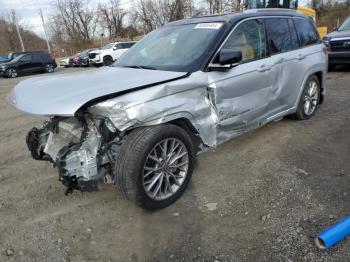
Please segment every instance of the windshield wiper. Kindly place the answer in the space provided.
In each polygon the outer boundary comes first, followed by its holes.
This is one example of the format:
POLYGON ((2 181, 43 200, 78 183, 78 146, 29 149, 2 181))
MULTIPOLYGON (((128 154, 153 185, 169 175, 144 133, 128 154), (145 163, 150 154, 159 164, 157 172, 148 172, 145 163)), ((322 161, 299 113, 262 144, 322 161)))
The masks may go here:
POLYGON ((153 70, 157 70, 155 67, 147 66, 131 65, 127 66, 121 66, 124 67, 129 68, 144 69, 153 70))

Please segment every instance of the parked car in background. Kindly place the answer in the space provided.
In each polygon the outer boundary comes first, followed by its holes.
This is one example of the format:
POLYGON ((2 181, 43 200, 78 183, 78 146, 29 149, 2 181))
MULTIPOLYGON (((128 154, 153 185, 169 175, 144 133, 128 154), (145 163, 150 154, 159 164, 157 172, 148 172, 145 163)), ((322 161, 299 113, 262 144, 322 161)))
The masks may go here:
POLYGON ((79 65, 79 57, 80 53, 78 53, 69 58, 69 65, 73 67, 78 67, 79 65))
POLYGON ((89 58, 90 64, 91 64, 95 66, 101 66, 103 65, 108 66, 112 64, 115 61, 125 52, 137 42, 117 42, 115 43, 111 43, 107 45, 106 45, 98 50, 93 51, 89 53, 89 58))
POLYGON ((81 66, 85 67, 89 66, 90 62, 89 61, 89 52, 96 50, 98 49, 94 48, 92 49, 88 49, 81 52, 78 57, 78 62, 79 66, 81 66))
POLYGON ((65 59, 61 59, 59 62, 59 65, 63 67, 69 67, 70 66, 69 59, 70 58, 63 58, 65 59))
POLYGON ((333 69, 338 65, 350 65, 350 16, 345 21, 340 27, 335 29, 329 34, 323 38, 323 39, 326 44, 328 49, 329 65, 329 70, 333 69))
POLYGON ((155 209, 168 206, 180 197, 189 183, 195 164, 196 155, 242 134, 289 115, 299 120, 311 119, 324 99, 327 68, 327 49, 320 39, 315 24, 309 18, 294 11, 266 9, 218 16, 200 17, 173 22, 150 33, 111 66, 96 73, 80 72, 57 77, 49 77, 42 81, 24 80, 10 92, 9 102, 21 112, 49 117, 48 121, 39 128, 33 128, 27 135, 27 145, 34 159, 51 161, 58 170, 59 179, 67 188, 67 193, 73 190, 97 191, 99 181, 115 183, 128 198, 144 208, 155 209))
POLYGON ((32 53, 28 53, 17 55, 11 60, 7 62, 0 64, 0 74, 6 77, 10 78, 14 78, 21 74, 27 74, 37 72, 43 72, 52 73, 57 66, 54 57, 50 54, 42 52, 34 52, 32 53))

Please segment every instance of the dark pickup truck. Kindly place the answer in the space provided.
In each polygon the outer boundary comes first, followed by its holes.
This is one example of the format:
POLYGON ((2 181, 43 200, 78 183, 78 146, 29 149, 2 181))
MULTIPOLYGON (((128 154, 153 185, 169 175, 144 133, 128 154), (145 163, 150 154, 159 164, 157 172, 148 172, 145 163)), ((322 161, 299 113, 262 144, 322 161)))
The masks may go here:
POLYGON ((334 69, 336 65, 350 65, 350 16, 345 21, 340 27, 335 29, 330 33, 326 36, 323 39, 326 44, 328 48, 329 64, 329 68, 330 70, 334 69))

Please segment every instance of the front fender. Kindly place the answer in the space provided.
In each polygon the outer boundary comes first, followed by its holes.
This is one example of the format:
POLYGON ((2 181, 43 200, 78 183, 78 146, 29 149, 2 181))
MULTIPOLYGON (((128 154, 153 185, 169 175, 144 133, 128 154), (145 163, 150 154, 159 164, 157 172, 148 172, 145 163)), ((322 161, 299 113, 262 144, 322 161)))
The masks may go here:
POLYGON ((216 146, 216 119, 212 114, 210 109, 211 105, 207 93, 207 80, 201 83, 195 80, 199 78, 195 76, 190 81, 184 79, 135 92, 129 93, 119 97, 102 102, 89 108, 90 113, 104 117, 109 119, 119 131, 125 131, 137 127, 163 124, 180 118, 187 119, 197 131, 203 143, 210 147, 216 146))

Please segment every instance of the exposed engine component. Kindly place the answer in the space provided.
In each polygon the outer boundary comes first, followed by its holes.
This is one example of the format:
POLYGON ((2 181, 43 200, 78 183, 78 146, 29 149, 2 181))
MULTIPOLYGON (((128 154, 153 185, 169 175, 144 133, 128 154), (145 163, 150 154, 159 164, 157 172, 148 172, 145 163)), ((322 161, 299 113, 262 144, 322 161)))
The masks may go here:
POLYGON ((27 136, 27 145, 34 159, 49 160, 58 168, 59 174, 59 179, 67 188, 66 193, 70 193, 75 189, 89 192, 98 190, 98 182, 102 180, 110 182, 114 182, 114 178, 112 174, 113 162, 115 161, 120 139, 117 135, 117 130, 107 121, 93 121, 87 116, 81 119, 75 118, 55 118, 50 121, 45 123, 40 129, 36 128, 31 129, 27 136))

